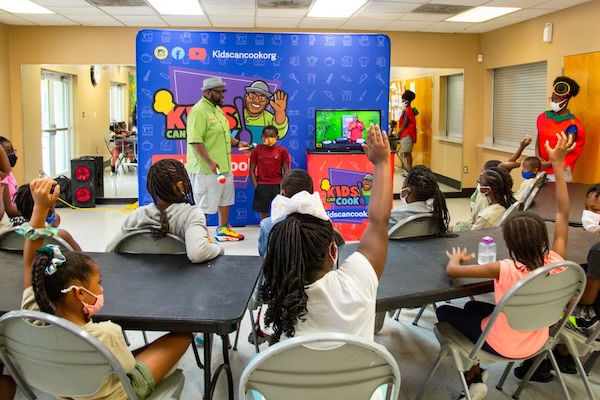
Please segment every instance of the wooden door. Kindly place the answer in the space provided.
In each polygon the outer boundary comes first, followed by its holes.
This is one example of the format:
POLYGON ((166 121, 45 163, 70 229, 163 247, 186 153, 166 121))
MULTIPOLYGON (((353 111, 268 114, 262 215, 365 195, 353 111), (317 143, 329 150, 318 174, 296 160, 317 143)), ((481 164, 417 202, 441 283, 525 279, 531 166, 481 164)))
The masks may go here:
MULTIPOLYGON (((596 52, 564 57, 564 75, 574 79, 580 86, 580 93, 569 101, 569 108, 581 121, 586 132, 585 144, 581 155, 576 164, 573 178, 574 182, 593 184, 600 181, 600 165, 598 161, 600 154, 600 75, 596 72, 600 71, 600 52, 596 52)), ((585 199, 571 199, 571 201, 582 201, 585 199)))
POLYGON ((405 89, 414 90, 416 97, 411 106, 418 108, 419 113, 416 118, 417 128, 417 141, 413 148, 412 154, 413 158, 413 165, 417 165, 422 164, 430 168, 431 164, 432 125, 432 109, 433 105, 432 96, 432 77, 424 77, 426 78, 407 79, 405 83, 405 89))

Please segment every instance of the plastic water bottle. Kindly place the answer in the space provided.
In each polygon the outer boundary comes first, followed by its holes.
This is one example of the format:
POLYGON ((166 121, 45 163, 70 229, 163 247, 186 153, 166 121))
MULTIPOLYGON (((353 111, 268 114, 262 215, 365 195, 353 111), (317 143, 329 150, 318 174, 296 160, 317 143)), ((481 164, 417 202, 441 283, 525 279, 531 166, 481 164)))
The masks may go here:
POLYGON ((496 261, 496 244, 493 238, 488 236, 484 236, 479 244, 478 251, 478 264, 483 264, 496 261))

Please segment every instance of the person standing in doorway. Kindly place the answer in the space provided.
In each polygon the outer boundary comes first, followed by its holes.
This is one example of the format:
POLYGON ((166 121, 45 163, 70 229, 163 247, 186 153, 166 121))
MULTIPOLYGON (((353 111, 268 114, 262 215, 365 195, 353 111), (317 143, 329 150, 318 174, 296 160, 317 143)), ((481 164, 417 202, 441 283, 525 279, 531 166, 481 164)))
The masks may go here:
POLYGON ((231 148, 236 147, 240 148, 249 147, 247 143, 231 137, 229 124, 221 108, 226 94, 225 83, 220 77, 211 77, 203 80, 203 97, 194 105, 187 118, 187 163, 186 167, 192 184, 194 200, 206 215, 218 213, 218 226, 215 237, 219 241, 236 241, 243 240, 244 236, 232 230, 228 220, 230 207, 235 201, 235 193, 233 175, 231 168, 231 148), (220 183, 218 178, 221 173, 226 182, 220 183))
POLYGON ((418 110, 410 105, 416 97, 415 93, 407 89, 402 96, 402 102, 404 109, 398 123, 401 148, 404 167, 406 171, 402 176, 406 176, 407 172, 412 168, 412 149, 414 143, 415 145, 417 138, 417 134, 416 115, 418 115, 418 110))

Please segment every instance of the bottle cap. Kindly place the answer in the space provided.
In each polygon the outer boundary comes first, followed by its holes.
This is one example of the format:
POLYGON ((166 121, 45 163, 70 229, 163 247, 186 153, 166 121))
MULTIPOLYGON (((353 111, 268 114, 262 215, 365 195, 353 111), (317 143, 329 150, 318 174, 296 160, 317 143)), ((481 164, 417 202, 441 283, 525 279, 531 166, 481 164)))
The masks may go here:
POLYGON ((487 245, 494 243, 494 239, 492 237, 486 236, 482 238, 482 243, 486 244, 487 245))

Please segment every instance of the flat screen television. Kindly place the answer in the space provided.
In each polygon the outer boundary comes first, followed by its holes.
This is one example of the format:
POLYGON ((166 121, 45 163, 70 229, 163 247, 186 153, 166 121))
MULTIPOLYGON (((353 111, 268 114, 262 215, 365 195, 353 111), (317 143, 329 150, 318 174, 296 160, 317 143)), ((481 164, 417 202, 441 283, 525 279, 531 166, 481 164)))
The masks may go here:
POLYGON ((362 151, 361 143, 366 142, 367 129, 371 123, 381 125, 381 110, 352 110, 329 109, 325 110, 315 110, 315 151, 329 151, 333 152, 338 151, 362 151))

